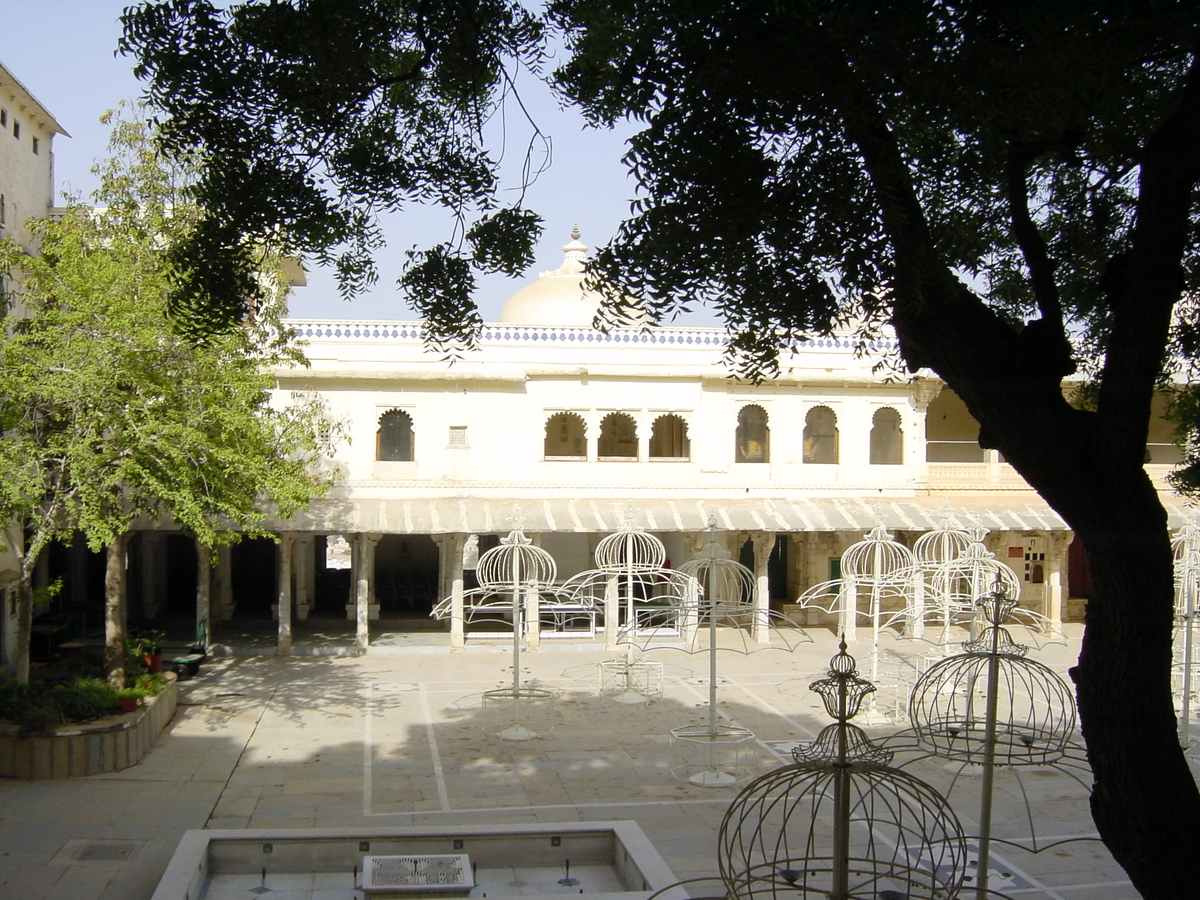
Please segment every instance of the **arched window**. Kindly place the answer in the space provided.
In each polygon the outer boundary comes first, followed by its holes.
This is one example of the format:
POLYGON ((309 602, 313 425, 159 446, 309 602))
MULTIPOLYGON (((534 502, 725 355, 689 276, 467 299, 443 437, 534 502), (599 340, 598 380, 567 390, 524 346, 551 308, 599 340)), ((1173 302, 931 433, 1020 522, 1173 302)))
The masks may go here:
POLYGON ((602 419, 598 444, 598 457, 603 458, 621 458, 636 459, 638 454, 636 423, 631 415, 620 412, 611 412, 602 419))
POLYGON ((870 435, 870 463, 874 465, 898 465, 902 463, 902 432, 900 426, 900 416, 897 410, 890 408, 881 408, 874 413, 872 429, 870 435))
POLYGON ((403 410, 392 409, 382 414, 379 420, 379 427, 377 433, 377 461, 412 461, 414 457, 414 439, 412 417, 403 410))
POLYGON ((803 462, 817 464, 836 464, 838 460, 838 431, 836 423, 836 415, 829 407, 819 406, 809 409, 803 434, 803 462))
POLYGON ((683 418, 674 414, 665 414, 658 417, 653 424, 649 445, 649 458, 688 459, 690 455, 690 441, 688 436, 687 425, 683 418))
POLYGON ((739 414, 736 435, 735 461, 741 463, 765 463, 769 461, 769 431, 767 414, 761 406, 751 405, 742 408, 739 414))
POLYGON ((561 412, 550 416, 545 425, 545 433, 544 454, 546 458, 569 458, 586 459, 586 426, 582 417, 575 413, 561 412))

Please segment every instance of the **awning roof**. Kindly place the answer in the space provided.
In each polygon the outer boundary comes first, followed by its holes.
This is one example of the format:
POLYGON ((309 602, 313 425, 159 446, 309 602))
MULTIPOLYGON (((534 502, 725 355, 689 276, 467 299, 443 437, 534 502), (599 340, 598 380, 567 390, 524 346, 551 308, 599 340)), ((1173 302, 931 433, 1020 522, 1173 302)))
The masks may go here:
MULTIPOLYGON (((892 530, 925 531, 936 527, 946 509, 961 527, 977 523, 990 530, 1033 531, 1067 531, 1066 523, 1032 491, 956 494, 952 500, 943 495, 908 498, 746 498, 689 500, 680 499, 454 498, 319 500, 287 522, 271 523, 282 530, 309 530, 324 533, 502 533, 511 530, 515 506, 519 506, 524 532, 612 533, 622 527, 628 506, 633 508, 635 528, 652 532, 703 531, 712 515, 721 529, 739 531, 796 532, 864 531, 881 524, 892 530)), ((1164 496, 1174 527, 1183 524, 1181 500, 1164 496)))

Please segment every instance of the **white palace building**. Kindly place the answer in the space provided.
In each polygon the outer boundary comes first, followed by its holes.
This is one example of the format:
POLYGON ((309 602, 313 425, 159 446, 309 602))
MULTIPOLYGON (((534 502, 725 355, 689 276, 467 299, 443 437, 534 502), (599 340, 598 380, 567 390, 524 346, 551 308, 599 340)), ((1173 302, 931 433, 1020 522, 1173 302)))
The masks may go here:
MULTIPOLYGON (((885 341, 860 356, 849 336, 811 340, 783 358, 779 378, 756 385, 734 379, 723 365, 724 330, 698 327, 592 328, 598 298, 581 289, 587 249, 574 234, 562 264, 513 294, 496 322, 485 325, 477 348, 451 364, 423 347, 419 322, 293 320, 312 366, 276 371, 279 403, 295 392, 318 392, 351 438, 338 449, 339 480, 329 493, 289 520, 270 523, 280 541, 248 540, 221 551, 216 567, 199 566, 193 541, 164 522, 149 526, 131 540, 128 564, 129 612, 132 622, 208 620, 214 638, 256 619, 281 652, 290 652, 293 629, 325 629, 362 653, 387 635, 445 629, 450 648, 468 640, 459 598, 473 585, 477 557, 511 530, 517 506, 522 530, 554 557, 561 579, 592 568, 596 544, 627 524, 658 536, 673 567, 694 557, 706 541, 706 525, 714 519, 732 555, 754 570, 763 600, 778 608, 790 605, 810 586, 838 577, 841 553, 878 525, 907 546, 943 521, 986 529, 986 547, 1013 570, 1022 586, 1021 604, 1055 622, 1078 616, 1089 590, 1085 564, 1062 520, 993 452, 978 448, 978 427, 957 397, 933 377, 882 379, 872 368, 889 349, 885 341), (429 620, 432 607, 446 597, 456 612, 443 623, 429 620)), ((64 131, 7 70, 0 66, 0 231, 27 240, 21 221, 50 210, 53 136, 64 131)), ((64 576, 64 589, 35 625, 34 654, 102 622, 103 559, 78 542, 47 554, 40 577, 64 576)), ((1153 423, 1147 467, 1161 488, 1175 527, 1184 523, 1163 479, 1178 457, 1166 422, 1153 423)), ((12 603, 0 618, 4 662, 12 662, 12 603)), ((14 577, 12 557, 0 557, 0 586, 14 577)), ((801 624, 822 624, 819 613, 807 611, 801 624)))
MULTIPOLYGON (((614 328, 605 333, 590 327, 599 299, 581 288, 587 248, 574 235, 562 264, 511 296, 496 323, 485 325, 478 348, 451 364, 422 347, 420 323, 293 319, 312 366, 277 371, 279 393, 319 393, 352 439, 338 453, 343 476, 330 493, 290 520, 273 523, 281 543, 248 542, 227 551, 200 603, 218 631, 223 619, 284 614, 279 647, 286 652, 292 623, 342 615, 358 623, 355 638, 360 651, 382 634, 427 629, 431 606, 472 586, 474 559, 512 528, 517 507, 523 531, 556 559, 560 578, 593 568, 593 549, 626 522, 661 539, 671 566, 693 558, 703 545, 710 517, 724 531, 729 551, 755 572, 761 593, 777 609, 791 604, 810 586, 839 576, 841 553, 879 524, 908 546, 943 520, 987 529, 987 549, 1013 569, 1022 585, 1021 604, 1056 622, 1080 615, 1088 589, 1085 564, 1062 520, 995 453, 978 448, 978 426, 959 399, 934 377, 886 380, 871 370, 888 346, 860 356, 849 336, 813 340, 783 358, 779 378, 757 385, 735 380, 723 365, 724 331, 719 328, 614 328)), ((170 603, 193 602, 166 543, 183 538, 147 532, 140 543, 142 611, 153 617, 170 603)), ((1178 456, 1165 422, 1154 423, 1147 463, 1178 519, 1163 479, 1178 456)), ((452 647, 465 644, 462 615, 445 622, 452 647)), ((804 612, 804 624, 821 624, 819 613, 804 612)))

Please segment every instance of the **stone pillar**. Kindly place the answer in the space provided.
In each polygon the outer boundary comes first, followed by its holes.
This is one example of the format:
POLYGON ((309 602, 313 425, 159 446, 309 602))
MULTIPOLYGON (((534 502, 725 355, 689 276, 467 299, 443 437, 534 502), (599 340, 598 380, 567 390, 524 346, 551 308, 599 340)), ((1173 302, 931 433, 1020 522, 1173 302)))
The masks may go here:
MULTIPOLYGON (((207 547, 196 541, 195 543, 197 567, 196 572, 196 608, 195 615, 197 627, 201 621, 207 620, 211 626, 212 621, 211 562, 211 548, 207 547)), ((209 633, 211 641, 211 628, 209 633)))
POLYGON ((941 392, 943 386, 940 380, 919 377, 912 384, 912 394, 910 402, 910 413, 904 420, 905 427, 903 454, 903 462, 920 467, 922 473, 921 480, 928 481, 926 450, 927 419, 928 407, 941 392))
POLYGON ((462 649, 465 645, 465 635, 463 601, 464 579, 464 558, 468 535, 460 533, 432 536, 439 549, 439 569, 437 602, 449 597, 451 601, 450 631, 452 649, 462 649))
POLYGON ((232 547, 228 545, 222 545, 217 552, 217 562, 214 574, 214 582, 213 593, 216 599, 215 610, 215 617, 221 621, 228 621, 234 613, 234 605, 232 583, 232 547))
POLYGON ((295 609, 297 617, 302 621, 307 620, 311 612, 313 601, 314 569, 313 536, 310 532, 296 535, 295 556, 295 609))
POLYGON ((622 604, 618 586, 619 579, 617 575, 610 575, 606 577, 604 598, 605 632, 606 650, 611 652, 618 649, 618 635, 620 628, 619 622, 622 604))
POLYGON ((770 630, 768 626, 768 614, 770 598, 769 581, 769 561, 776 538, 775 533, 759 532, 752 537, 753 543, 756 587, 752 634, 755 641, 760 644, 768 644, 770 639, 770 630))
POLYGON ((142 611, 145 616, 152 618, 158 615, 164 593, 162 589, 164 538, 163 533, 146 531, 141 533, 141 580, 142 611))
POLYGON ((352 547, 352 567, 355 589, 356 650, 359 655, 366 655, 369 645, 369 625, 370 607, 374 589, 375 548, 382 535, 361 533, 356 535, 352 547))
POLYGON ((456 563, 451 572, 451 581, 449 595, 451 599, 451 618, 450 623, 451 649, 460 651, 465 648, 464 580, 465 556, 471 551, 478 558, 477 544, 474 548, 468 547, 468 535, 455 535, 457 550, 453 553, 456 563))
POLYGON ((1044 613, 1049 621, 1049 630, 1056 635, 1062 632, 1062 616, 1067 596, 1066 572, 1068 565, 1068 551, 1074 536, 1072 531, 1050 533, 1047 538, 1048 549, 1045 564, 1045 606, 1044 613))
POLYGON ((295 534, 287 532, 281 533, 277 550, 277 604, 278 630, 276 655, 285 656, 291 655, 293 639, 292 632, 292 607, 293 593, 292 588, 293 554, 295 543, 295 534))

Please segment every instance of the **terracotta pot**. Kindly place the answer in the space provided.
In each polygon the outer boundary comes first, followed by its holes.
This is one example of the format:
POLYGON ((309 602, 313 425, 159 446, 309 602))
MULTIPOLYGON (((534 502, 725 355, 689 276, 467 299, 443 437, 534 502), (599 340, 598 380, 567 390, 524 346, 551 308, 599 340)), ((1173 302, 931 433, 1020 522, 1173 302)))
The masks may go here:
POLYGON ((138 703, 137 699, 133 697, 120 697, 119 699, 122 711, 126 713, 133 712, 137 709, 138 703))
POLYGON ((147 667, 147 671, 152 674, 161 672, 163 657, 161 652, 156 654, 146 654, 144 660, 147 667))

